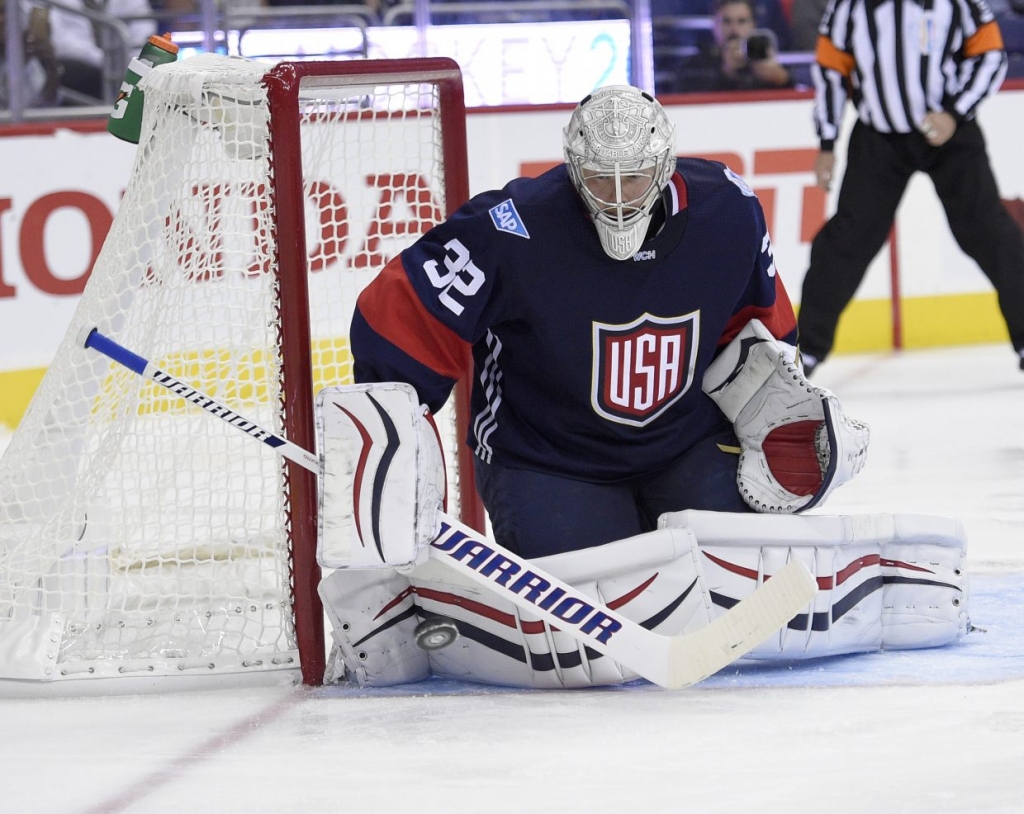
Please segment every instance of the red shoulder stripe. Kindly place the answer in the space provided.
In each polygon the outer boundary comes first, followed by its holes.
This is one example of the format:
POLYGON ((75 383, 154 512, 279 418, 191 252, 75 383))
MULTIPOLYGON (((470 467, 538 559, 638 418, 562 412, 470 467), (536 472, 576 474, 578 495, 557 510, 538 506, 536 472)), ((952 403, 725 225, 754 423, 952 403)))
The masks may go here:
POLYGON ((470 357, 470 345, 430 313, 423 305, 411 284, 399 257, 394 257, 367 288, 358 296, 357 305, 362 315, 373 330, 417 361, 439 374, 454 380, 460 379, 468 368, 470 357))
POLYGON ((759 319, 774 337, 782 340, 796 330, 796 319, 793 307, 780 277, 775 275, 775 302, 769 306, 760 306, 750 305, 743 308, 731 317, 721 338, 718 343, 719 348, 726 345, 736 336, 751 319, 759 319))

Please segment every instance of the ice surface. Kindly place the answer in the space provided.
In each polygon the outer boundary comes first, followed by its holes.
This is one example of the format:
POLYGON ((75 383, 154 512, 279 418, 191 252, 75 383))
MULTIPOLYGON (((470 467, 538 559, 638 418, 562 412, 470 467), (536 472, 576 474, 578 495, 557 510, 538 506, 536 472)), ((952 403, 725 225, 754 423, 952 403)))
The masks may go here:
POLYGON ((643 683, 603 690, 532 692, 433 682, 385 691, 285 688, 52 700, 0 700, 0 811, 98 814, 168 812, 486 814, 490 812, 692 812, 696 814, 928 814, 1024 812, 1024 441, 1024 378, 1008 345, 874 356, 836 357, 818 369, 814 381, 837 392, 848 414, 872 424, 868 464, 856 480, 837 491, 820 513, 917 512, 959 516, 969 533, 973 622, 984 628, 953 648, 865 655, 791 664, 734 666, 688 691, 667 692, 643 683))

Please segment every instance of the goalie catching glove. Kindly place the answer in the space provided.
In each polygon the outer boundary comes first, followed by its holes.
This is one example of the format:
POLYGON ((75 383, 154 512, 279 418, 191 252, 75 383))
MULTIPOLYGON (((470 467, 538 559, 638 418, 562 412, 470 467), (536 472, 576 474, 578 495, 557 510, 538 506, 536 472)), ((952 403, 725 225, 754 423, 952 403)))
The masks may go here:
POLYGON ((793 347, 779 341, 757 320, 751 320, 706 370, 702 388, 730 420, 742 448, 737 475, 738 488, 746 503, 760 513, 796 513, 822 504, 836 487, 852 478, 863 466, 869 439, 868 425, 846 417, 833 393, 810 384, 798 368, 793 347))

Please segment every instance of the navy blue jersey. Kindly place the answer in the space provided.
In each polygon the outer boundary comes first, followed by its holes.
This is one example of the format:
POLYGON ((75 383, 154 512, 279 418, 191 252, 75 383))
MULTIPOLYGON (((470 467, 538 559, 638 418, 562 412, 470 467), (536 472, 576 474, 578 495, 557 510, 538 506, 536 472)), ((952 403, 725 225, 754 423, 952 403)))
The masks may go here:
POLYGON ((592 481, 610 481, 659 470, 724 425, 724 416, 700 388, 704 372, 717 353, 751 318, 759 318, 776 337, 795 344, 795 316, 774 264, 763 211, 750 189, 721 163, 678 158, 677 170, 666 188, 664 225, 630 260, 616 261, 603 252, 594 226, 561 165, 534 179, 516 179, 501 190, 481 193, 391 261, 360 297, 350 334, 357 382, 402 380, 411 384, 432 411, 440 408, 472 356, 474 375, 469 444, 483 461, 592 481))

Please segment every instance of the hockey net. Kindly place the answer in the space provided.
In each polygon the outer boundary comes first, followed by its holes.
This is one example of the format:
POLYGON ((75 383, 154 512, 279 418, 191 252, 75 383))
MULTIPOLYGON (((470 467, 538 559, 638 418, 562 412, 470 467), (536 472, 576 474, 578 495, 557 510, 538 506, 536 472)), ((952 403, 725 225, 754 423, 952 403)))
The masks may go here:
MULTIPOLYGON (((388 259, 467 198, 464 107, 458 67, 443 59, 263 65, 231 57, 199 56, 157 69, 146 79, 143 130, 129 184, 66 337, 0 463, 0 677, 4 686, 65 685, 79 678, 219 677, 290 681, 320 682, 324 668, 323 616, 315 591, 316 477, 284 463, 266 447, 80 344, 82 332, 93 327, 175 376, 301 446, 314 447, 312 396, 320 386, 352 381, 347 332, 357 294, 388 259)), ((483 521, 465 466, 463 412, 452 406, 440 417, 450 477, 450 509, 472 525, 483 521)))

